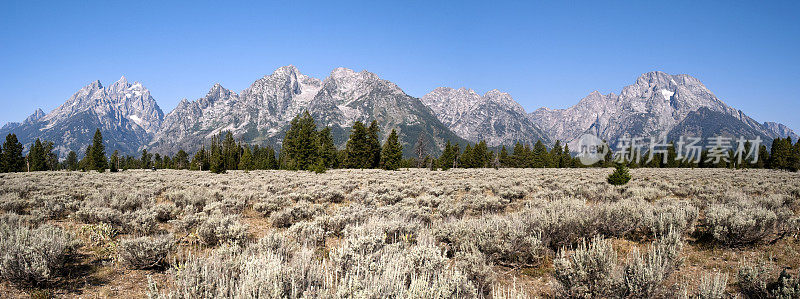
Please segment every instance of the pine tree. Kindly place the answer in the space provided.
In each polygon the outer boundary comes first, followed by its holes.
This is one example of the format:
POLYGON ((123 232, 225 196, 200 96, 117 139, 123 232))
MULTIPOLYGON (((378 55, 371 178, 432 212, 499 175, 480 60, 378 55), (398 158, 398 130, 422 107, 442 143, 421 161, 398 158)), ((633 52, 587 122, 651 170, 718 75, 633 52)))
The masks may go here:
POLYGON ((608 183, 614 185, 623 185, 628 183, 631 178, 627 168, 621 163, 617 163, 615 166, 615 170, 607 179, 608 183))
POLYGON ((482 140, 477 143, 473 149, 473 155, 472 159, 473 163, 473 167, 484 168, 488 167, 492 160, 492 156, 485 141, 486 140, 482 140))
POLYGON ((574 167, 573 158, 571 155, 568 145, 569 144, 565 144, 561 155, 559 158, 559 167, 562 168, 569 168, 574 167))
POLYGON ((244 151, 239 162, 238 169, 241 170, 248 170, 246 171, 254 170, 255 168, 254 160, 249 146, 245 145, 244 147, 244 151))
POLYGON ((1 163, 0 168, 2 168, 2 172, 21 172, 25 170, 25 161, 22 154, 23 150, 23 146, 18 140, 16 134, 7 134, 5 143, 2 145, 3 151, 2 159, 1 163))
POLYGON ((512 158, 511 160, 514 168, 522 168, 526 167, 527 161, 526 162, 526 157, 525 148, 522 143, 518 142, 517 142, 514 147, 512 154, 512 158))
POLYGON ((152 154, 148 153, 147 149, 143 149, 142 152, 140 163, 140 168, 143 169, 149 169, 152 165, 152 154))
POLYGON ((564 167, 560 165, 561 163, 563 151, 560 140, 556 140, 556 142, 553 147, 550 151, 549 155, 550 159, 548 167, 557 168, 564 167))
POLYGON ((506 147, 503 145, 500 151, 499 158, 498 156, 498 161, 500 165, 500 167, 512 167, 506 147))
POLYGON ((338 167, 337 158, 337 151, 332 137, 331 128, 326 126, 318 134, 318 158, 322 161, 322 165, 326 168, 333 168, 338 167))
POLYGON ((188 158, 188 154, 182 149, 180 149, 176 154, 173 160, 175 170, 176 169, 187 169, 189 164, 188 158))
POLYGON ((210 152, 210 170, 212 173, 219 174, 226 172, 225 163, 225 158, 223 152, 222 146, 220 141, 220 137, 218 135, 212 137, 210 152))
POLYGON ((787 136, 787 142, 790 149, 790 157, 788 161, 787 169, 791 171, 797 172, 800 168, 800 138, 792 147, 791 138, 787 136))
POLYGON ((203 144, 201 147, 193 156, 191 164, 191 169, 204 171, 205 170, 209 170, 210 166, 208 159, 208 154, 203 144))
POLYGON ((768 167, 772 169, 787 169, 789 165, 789 161, 791 154, 791 139, 787 137, 789 141, 785 140, 787 139, 777 138, 773 140, 772 147, 770 153, 770 159, 768 162, 768 167))
POLYGON ((470 144, 468 143, 465 147, 463 152, 459 156, 457 160, 458 162, 458 166, 464 168, 470 168, 474 167, 473 154, 473 150, 470 144))
POLYGON ((455 154, 453 151, 453 145, 451 144, 449 139, 446 144, 445 142, 444 149, 444 151, 443 151, 441 156, 439 156, 439 166, 442 167, 442 170, 447 170, 451 168, 449 167, 453 167, 453 163, 455 162, 455 154))
POLYGON ((308 111, 304 111, 302 115, 298 115, 291 121, 290 126, 283 141, 283 146, 281 150, 282 162, 282 167, 286 169, 297 170, 310 170, 317 162, 317 136, 315 123, 308 111))
POLYGON ((28 163, 29 171, 42 171, 46 170, 46 155, 44 147, 41 141, 37 138, 31 146, 31 148, 28 154, 28 163))
POLYGON ((88 169, 95 170, 99 172, 104 172, 107 166, 107 160, 105 152, 105 146, 103 143, 103 138, 101 133, 99 129, 97 129, 94 135, 90 154, 92 163, 88 169))
POLYGON ((675 168, 679 167, 679 161, 675 158, 677 158, 677 154, 675 145, 676 144, 672 143, 668 146, 667 151, 667 162, 665 166, 665 167, 670 168, 675 168))
POLYGON ((163 165, 163 160, 162 156, 158 153, 155 153, 154 156, 154 168, 156 169, 160 169, 164 168, 163 165))
POLYGON ((350 136, 346 144, 346 160, 345 165, 349 168, 360 168, 362 169, 371 168, 372 164, 371 160, 373 156, 371 152, 371 147, 369 143, 369 133, 367 128, 360 121, 356 121, 353 127, 352 127, 350 136))
POLYGON ((111 154, 110 172, 117 172, 119 168, 119 162, 120 164, 119 158, 119 154, 117 150, 116 150, 111 154))
POLYGON ((396 170, 400 168, 402 160, 402 145, 399 143, 398 136, 395 129, 392 130, 386 142, 383 147, 381 155, 381 167, 386 170, 396 170))
POLYGON ((223 138, 222 148, 225 166, 223 167, 227 170, 236 170, 240 164, 238 162, 239 148, 237 145, 231 132, 226 132, 224 139, 223 138))
POLYGON ((532 166, 535 168, 543 168, 549 166, 549 159, 547 149, 541 140, 537 140, 534 146, 532 154, 533 156, 533 161, 532 166))
POLYGON ((767 162, 765 162, 769 160, 769 152, 766 146, 767 145, 762 144, 759 146, 758 153, 758 157, 754 164, 750 167, 761 169, 767 168, 767 162))
POLYGON ((367 130, 368 132, 368 139, 369 162, 370 168, 379 168, 380 164, 381 156, 380 158, 381 150, 381 146, 379 136, 380 130, 377 121, 373 120, 367 130))

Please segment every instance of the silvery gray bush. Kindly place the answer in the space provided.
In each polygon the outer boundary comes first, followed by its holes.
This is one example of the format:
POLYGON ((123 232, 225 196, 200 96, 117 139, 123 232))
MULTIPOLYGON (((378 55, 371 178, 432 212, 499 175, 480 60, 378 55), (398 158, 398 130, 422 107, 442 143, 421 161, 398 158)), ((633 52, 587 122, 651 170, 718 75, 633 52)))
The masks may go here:
POLYGON ((210 217, 197 228, 197 234, 205 244, 211 246, 224 243, 243 244, 247 238, 247 226, 239 222, 239 216, 235 215, 229 215, 225 216, 219 215, 214 215, 210 217))
POLYGON ((558 256, 553 262, 555 271, 554 276, 560 287, 557 294, 562 297, 575 298, 607 298, 620 296, 623 281, 617 260, 617 255, 609 241, 596 236, 589 242, 583 242, 576 248, 572 254, 567 254, 566 250, 561 250, 558 256))
POLYGON ((20 284, 33 285, 40 285, 54 282, 61 275, 60 271, 64 268, 66 262, 74 247, 73 238, 70 234, 57 227, 46 225, 34 228, 6 223, 0 223, 0 276, 5 280, 20 284))
POLYGON ((704 299, 720 299, 727 298, 727 295, 725 291, 727 284, 728 277, 727 274, 721 273, 716 273, 712 274, 704 274, 701 278, 700 282, 698 286, 698 293, 697 298, 704 299))
POLYGON ((159 235, 161 236, 121 239, 117 248, 118 258, 121 263, 131 269, 145 269, 157 267, 164 265, 167 257, 174 245, 174 241, 172 235, 159 235))

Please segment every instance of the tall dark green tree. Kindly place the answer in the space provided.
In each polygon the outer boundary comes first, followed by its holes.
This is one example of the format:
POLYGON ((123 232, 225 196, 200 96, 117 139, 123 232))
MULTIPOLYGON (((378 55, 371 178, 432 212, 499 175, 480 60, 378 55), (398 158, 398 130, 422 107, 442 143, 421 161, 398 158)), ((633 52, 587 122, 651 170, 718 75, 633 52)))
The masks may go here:
POLYGON ((231 132, 226 132, 222 144, 222 150, 224 159, 225 169, 228 170, 236 170, 240 164, 238 163, 239 157, 239 148, 231 132))
POLYGON ((519 168, 523 168, 526 167, 527 163, 527 157, 526 150, 523 144, 519 142, 517 142, 514 147, 512 154, 512 159, 513 167, 519 168))
POLYGON ((468 143, 465 147, 463 152, 459 155, 458 161, 458 166, 464 168, 471 168, 475 167, 473 152, 473 147, 469 144, 468 143))
POLYGON ((535 168, 543 168, 549 166, 549 161, 548 152, 546 146, 540 141, 542 140, 537 140, 534 146, 532 154, 533 156, 532 166, 535 168))
POLYGON ((373 155, 371 151, 369 132, 367 128, 360 121, 356 121, 352 127, 350 136, 346 144, 345 150, 346 154, 345 166, 348 168, 358 168, 365 169, 372 168, 372 161, 373 155))
POLYGON ((65 161, 65 168, 68 170, 72 171, 76 171, 78 168, 78 164, 77 153, 73 151, 70 151, 67 155, 67 157, 65 161))
POLYGON ((189 165, 189 161, 187 152, 182 149, 180 149, 176 154, 173 160, 175 170, 176 169, 187 169, 189 165))
POLYGON ((456 162, 459 157, 460 149, 458 145, 452 145, 449 139, 446 143, 444 150, 442 154, 437 162, 439 167, 443 170, 447 170, 454 167, 457 167, 457 162, 456 162))
POLYGON ((370 158, 370 168, 378 168, 380 165, 381 156, 380 158, 381 151, 381 147, 379 135, 380 131, 377 121, 373 120, 368 128, 368 142, 370 158))
POLYGON ((281 150, 282 162, 282 168, 297 170, 310 170, 317 162, 317 136, 315 123, 308 111, 304 111, 301 115, 298 115, 291 121, 291 125, 285 136, 281 150))
POLYGON ((143 169, 150 169, 152 165, 152 154, 148 153, 147 149, 143 149, 140 161, 140 168, 143 169))
POLYGON ((512 167, 510 159, 506 148, 504 144, 500 151, 498 159, 501 167, 512 167))
POLYGON ((104 172, 107 166, 107 160, 105 150, 105 146, 103 142, 103 138, 101 133, 99 129, 97 129, 94 135, 90 154, 92 163, 89 169, 96 170, 99 172, 104 172))
POLYGON ((318 156, 322 164, 327 168, 333 168, 338 167, 337 150, 334 143, 332 135, 331 128, 326 126, 318 134, 317 144, 318 148, 318 156))
POLYGON ((29 171, 43 171, 47 170, 46 165, 47 153, 45 153, 45 148, 41 141, 37 138, 31 146, 27 159, 29 171))
POLYGON ((492 162, 493 156, 491 151, 489 151, 488 147, 485 141, 486 140, 482 140, 477 143, 473 149, 472 166, 475 168, 484 168, 489 167, 490 163, 492 162))
POLYGON ((575 167, 574 159, 573 158, 570 152, 570 150, 568 144, 565 144, 561 155, 559 159, 559 167, 562 168, 568 168, 575 167))
POLYGON ((770 153, 770 157, 767 163, 769 168, 774 169, 788 169, 789 163, 791 156, 792 146, 790 137, 787 137, 787 139, 777 138, 774 139, 772 145, 770 153))
POLYGON ((225 173, 227 169, 225 167, 225 160, 219 134, 212 137, 210 152, 209 156, 210 166, 210 172, 217 174, 225 173))
POLYGON ((7 134, 5 142, 2 146, 3 150, 2 160, 0 164, 0 168, 2 168, 2 172, 21 172, 25 170, 25 162, 24 158, 22 154, 23 150, 23 146, 18 140, 16 134, 7 134))
POLYGON ((193 156, 191 164, 191 169, 205 171, 210 169, 210 165, 208 152, 203 144, 201 147, 193 156))
POLYGON ((564 167, 560 165, 562 159, 563 149, 560 140, 556 140, 556 142, 553 147, 550 151, 549 155, 551 159, 549 161, 549 167, 557 168, 564 167))
POLYGON ((787 137, 787 142, 790 149, 790 156, 788 160, 788 165, 787 169, 795 172, 800 170, 800 138, 793 146, 790 137, 787 137))
POLYGON ((109 168, 110 168, 110 172, 117 172, 119 168, 120 160, 119 154, 117 150, 115 150, 112 154, 111 156, 109 168))
POLYGON ((386 142, 383 147, 381 155, 381 168, 388 170, 396 170, 400 168, 402 160, 402 145, 399 143, 398 136, 395 130, 393 128, 386 142))
POLYGON ((163 160, 162 156, 158 153, 155 153, 154 155, 153 164, 156 169, 160 169, 164 168, 163 165, 163 160))
POLYGON ((244 150, 239 162, 238 169, 241 170, 245 170, 249 171, 255 169, 255 164, 253 156, 251 150, 249 146, 245 145, 244 150))

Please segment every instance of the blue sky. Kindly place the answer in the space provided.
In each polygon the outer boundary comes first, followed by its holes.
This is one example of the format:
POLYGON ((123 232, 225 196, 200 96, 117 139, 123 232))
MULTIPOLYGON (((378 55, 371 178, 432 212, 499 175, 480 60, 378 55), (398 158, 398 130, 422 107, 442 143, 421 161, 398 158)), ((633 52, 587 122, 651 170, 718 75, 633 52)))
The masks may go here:
POLYGON ((259 2, 197 1, 186 2, 166 1, 5 1, 0 2, 0 91, 0 123, 22 120, 39 106, 48 113, 93 79, 108 85, 124 75, 131 81, 141 81, 150 91, 166 114, 183 98, 201 98, 215 82, 238 92, 282 65, 294 64, 305 74, 324 79, 334 67, 366 69, 400 85, 409 95, 420 97, 438 86, 468 87, 482 93, 495 88, 509 93, 529 112, 543 106, 561 109, 572 105, 592 91, 617 92, 643 73, 654 70, 694 75, 724 101, 759 121, 778 121, 800 130, 800 2, 692 1, 555 1, 548 3, 481 1, 456 1, 452 2, 406 1, 322 2, 300 1, 259 2))

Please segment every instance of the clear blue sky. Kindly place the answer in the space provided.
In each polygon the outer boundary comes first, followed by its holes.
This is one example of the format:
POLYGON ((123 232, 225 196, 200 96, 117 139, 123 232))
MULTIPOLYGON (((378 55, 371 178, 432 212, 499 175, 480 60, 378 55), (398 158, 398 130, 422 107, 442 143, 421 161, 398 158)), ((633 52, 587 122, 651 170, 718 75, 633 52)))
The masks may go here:
POLYGON ((292 63, 308 75, 323 79, 335 67, 366 69, 400 85, 409 95, 420 97, 437 86, 468 87, 482 93, 494 88, 508 92, 530 112, 540 107, 563 108, 574 104, 591 91, 618 92, 642 73, 655 70, 695 75, 724 101, 760 121, 778 121, 800 130, 800 5, 797 1, 686 1, 558 1, 554 4, 487 1, 460 1, 433 4, 428 1, 389 1, 339 2, 284 1, 268 3, 137 1, 2 1, 0 5, 0 104, 0 123, 22 120, 38 106, 48 113, 93 79, 109 84, 123 75, 148 87, 166 114, 183 98, 198 99, 216 82, 238 92, 278 67, 292 63))

